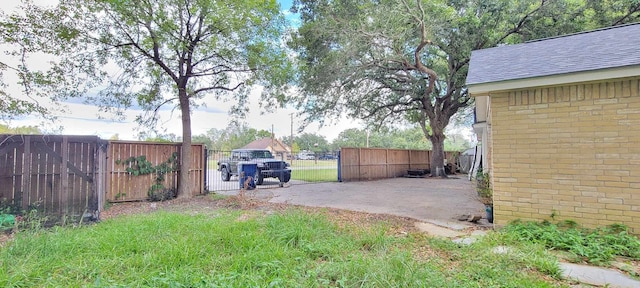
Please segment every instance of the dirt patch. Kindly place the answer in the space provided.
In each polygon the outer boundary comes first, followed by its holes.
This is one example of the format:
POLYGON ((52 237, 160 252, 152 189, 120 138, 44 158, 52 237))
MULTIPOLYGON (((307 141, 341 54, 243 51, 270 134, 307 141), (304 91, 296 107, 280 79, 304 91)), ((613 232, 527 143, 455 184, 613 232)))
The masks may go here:
POLYGON ((100 215, 101 220, 105 220, 124 215, 145 214, 160 211, 164 211, 199 214, 197 213, 211 214, 219 209, 245 210, 244 216, 240 216, 238 220, 241 221, 245 220, 256 212, 267 214, 293 208, 300 209, 312 213, 320 213, 326 215, 341 227, 363 226, 362 225, 370 226, 383 222, 390 227, 390 233, 398 235, 404 235, 418 231, 414 226, 416 220, 407 217, 351 211, 332 208, 319 208, 279 203, 271 203, 257 199, 248 197, 228 196, 224 197, 208 196, 199 196, 194 198, 182 199, 177 199, 160 202, 131 202, 113 203, 104 211, 100 215))

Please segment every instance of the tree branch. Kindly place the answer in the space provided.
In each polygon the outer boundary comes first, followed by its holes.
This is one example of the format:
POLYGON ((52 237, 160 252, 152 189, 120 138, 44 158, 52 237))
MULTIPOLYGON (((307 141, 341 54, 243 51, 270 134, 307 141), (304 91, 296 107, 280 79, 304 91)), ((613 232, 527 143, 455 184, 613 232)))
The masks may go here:
MULTIPOLYGON (((510 30, 504 35, 495 42, 493 46, 494 46, 503 42, 502 41, 511 35, 520 32, 520 31, 530 16, 531 16, 541 9, 545 6, 548 0, 541 0, 539 6, 528 13, 522 18, 519 21, 515 26, 514 28, 510 30)), ((484 48, 482 47, 478 47, 477 49, 484 48)))
POLYGON ((640 2, 634 7, 632 6, 628 13, 619 19, 613 22, 611 26, 614 26, 619 25, 624 23, 624 21, 634 13, 640 11, 640 2))
POLYGON ((213 86, 201 88, 196 90, 191 93, 191 95, 196 95, 199 93, 207 91, 215 90, 219 90, 230 91, 228 92, 234 91, 244 84, 244 82, 240 82, 242 83, 238 83, 235 87, 228 88, 230 87, 218 86, 213 86))

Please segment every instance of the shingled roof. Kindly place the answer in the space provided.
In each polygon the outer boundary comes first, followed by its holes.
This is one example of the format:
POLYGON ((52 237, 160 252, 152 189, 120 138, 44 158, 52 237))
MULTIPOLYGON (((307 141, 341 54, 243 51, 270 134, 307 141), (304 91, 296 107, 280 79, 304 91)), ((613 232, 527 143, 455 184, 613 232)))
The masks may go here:
POLYGON ((262 138, 254 141, 241 148, 244 149, 266 149, 270 150, 274 149, 275 150, 271 152, 287 152, 288 146, 287 146, 277 139, 267 138, 262 138))
POLYGON ((519 44, 472 51, 466 85, 483 84, 511 80, 532 78, 573 73, 640 65, 640 23, 637 23, 545 39, 519 44))

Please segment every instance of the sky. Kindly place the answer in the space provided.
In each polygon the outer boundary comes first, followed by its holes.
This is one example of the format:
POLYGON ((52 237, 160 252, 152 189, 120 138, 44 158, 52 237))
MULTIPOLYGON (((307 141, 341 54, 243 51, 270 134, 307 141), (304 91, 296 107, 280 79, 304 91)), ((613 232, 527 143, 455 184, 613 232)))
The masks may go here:
MULTIPOLYGON (((55 124, 45 123, 40 118, 33 116, 12 120, 6 124, 12 127, 21 126, 37 126, 42 127, 47 131, 55 131, 61 134, 78 135, 96 135, 107 140, 117 134, 120 140, 137 140, 139 129, 138 125, 134 120, 136 115, 140 115, 141 111, 129 110, 124 121, 114 121, 109 114, 100 113, 97 107, 84 104, 76 98, 63 103, 68 113, 62 114, 56 114, 57 120, 55 124), (62 127, 62 131, 53 129, 62 127)), ((293 127, 294 134, 297 134, 302 122, 299 118, 290 116, 298 112, 293 107, 280 108, 273 113, 266 113, 259 105, 260 88, 258 87, 252 91, 249 102, 249 113, 244 120, 250 128, 271 131, 279 138, 290 135, 293 127)), ((204 99, 205 107, 199 107, 192 112, 192 135, 204 134, 212 128, 223 129, 227 126, 231 119, 228 112, 234 102, 215 101, 212 96, 204 99)), ((322 127, 317 123, 313 123, 305 128, 301 133, 312 133, 324 136, 327 140, 331 141, 335 139, 341 131, 350 128, 363 128, 361 121, 343 118, 334 120, 322 127)), ((182 136, 182 126, 179 110, 172 110, 169 105, 160 111, 161 116, 160 127, 173 134, 182 136)), ((282 10, 293 27, 299 26, 299 17, 289 12, 292 0, 280 0, 282 10)), ((16 84, 17 78, 9 73, 5 73, 4 82, 11 85, 5 90, 15 95, 21 91, 16 84)), ((12 12, 19 4, 21 0, 2 0, 1 10, 6 13, 12 12)), ((47 0, 35 1, 49 5, 53 5, 57 1, 47 0)), ((38 58, 32 58, 35 62, 38 58)))
MULTIPOLYGON (((48 133, 75 135, 96 135, 104 139, 108 139, 116 135, 122 140, 137 140, 140 130, 138 124, 133 120, 143 112, 139 110, 129 110, 125 113, 126 119, 122 121, 114 121, 111 115, 99 112, 97 107, 85 104, 80 99, 71 99, 61 104, 66 108, 67 113, 62 114, 58 113, 56 124, 46 123, 37 117, 31 116, 18 119, 5 123, 12 127, 21 126, 38 126, 48 133)), ((312 123, 300 131, 302 120, 295 116, 298 111, 292 107, 281 108, 272 113, 267 113, 261 108, 258 100, 260 95, 260 87, 253 89, 249 101, 249 112, 244 121, 252 129, 272 131, 278 139, 290 135, 293 129, 294 136, 300 133, 311 133, 323 136, 329 141, 333 141, 343 131, 350 128, 364 128, 363 121, 343 117, 339 119, 328 119, 322 127, 317 123, 312 123)), ((234 102, 217 101, 212 97, 208 97, 203 100, 205 105, 192 110, 192 136, 204 134, 211 129, 225 129, 232 119, 228 112, 234 102)), ((180 115, 180 111, 169 106, 165 106, 160 110, 161 120, 158 127, 166 134, 182 135, 182 127, 180 115)), ((293 0, 278 0, 282 10, 292 27, 297 27, 301 24, 299 17, 289 11, 293 0)), ((5 73, 3 77, 5 83, 10 85, 5 90, 15 95, 20 94, 20 87, 16 86, 17 78, 9 73, 5 73)), ((0 10, 6 13, 13 12, 21 0, 2 0, 0 10)), ((470 127, 451 127, 458 133, 464 134, 469 138, 473 138, 470 127)), ((35 0, 37 4, 55 5, 57 0, 35 0)), ((46 61, 46 59, 39 59, 34 56, 33 61, 46 61)), ((4 63, 9 59, 2 59, 4 63)))

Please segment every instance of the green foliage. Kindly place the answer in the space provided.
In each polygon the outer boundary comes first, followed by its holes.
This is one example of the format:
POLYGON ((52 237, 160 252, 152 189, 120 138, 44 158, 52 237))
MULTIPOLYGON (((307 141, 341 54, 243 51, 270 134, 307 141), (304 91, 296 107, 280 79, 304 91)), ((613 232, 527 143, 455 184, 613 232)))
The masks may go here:
MULTIPOLYGON (((178 0, 147 1, 67 0, 45 8, 27 0, 14 15, 0 15, 1 40, 10 44, 8 54, 20 60, 34 54, 49 59, 42 69, 25 71, 24 86, 55 99, 79 97, 120 119, 126 110, 136 105, 145 112, 135 118, 143 129, 156 131, 160 108, 166 105, 180 111, 183 129, 183 156, 189 160, 191 145, 191 119, 184 116, 192 114, 193 108, 204 103, 203 97, 237 101, 231 112, 242 117, 249 108, 247 101, 253 85, 260 84, 262 88, 261 103, 264 109, 283 107, 293 70, 288 54, 281 40, 286 22, 276 0, 260 1, 230 0, 226 1, 178 0)), ((187 193, 190 161, 182 161, 179 193, 187 193)))
POLYGON ((202 134, 200 135, 196 135, 192 137, 192 142, 195 143, 203 143, 207 149, 214 149, 212 139, 207 136, 207 135, 202 134))
POLYGON ((4 214, 0 212, 0 232, 4 232, 4 231, 13 229, 16 220, 15 215, 9 214, 4 214))
MULTIPOLYGON (((199 141, 205 143, 210 142, 208 148, 221 151, 228 151, 242 147, 253 141, 263 138, 271 138, 271 132, 264 130, 258 130, 254 128, 250 128, 247 124, 235 121, 231 121, 225 129, 219 129, 213 128, 207 131, 206 135, 201 135, 208 138, 208 141, 198 137, 199 141)), ((196 142, 196 138, 191 138, 195 140, 196 142)))
POLYGON ((316 154, 328 152, 332 151, 330 146, 327 140, 324 136, 312 133, 302 133, 294 137, 294 143, 297 143, 301 150, 311 151, 316 153, 316 154))
MULTIPOLYGON (((371 127, 392 126, 406 122, 415 123, 437 151, 444 151, 445 129, 453 116, 473 103, 465 84, 471 51, 596 28, 589 24, 597 22, 597 28, 614 24, 593 20, 604 11, 620 16, 630 14, 625 21, 633 21, 640 14, 637 0, 605 1, 616 5, 598 5, 597 1, 575 0, 548 1, 530 0, 519 1, 507 0, 463 1, 411 1, 405 0, 367 1, 296 0, 293 10, 301 14, 302 25, 289 43, 298 52, 300 61, 299 93, 293 99, 307 115, 306 121, 323 121, 345 115, 355 119, 364 119, 371 127), (593 11, 588 15, 581 12, 587 10, 593 11)), ((432 161, 444 161, 443 155, 439 155, 432 161)), ((440 168, 444 163, 431 163, 440 168)))
POLYGON ((476 177, 477 186, 476 190, 481 202, 486 205, 493 205, 493 192, 491 184, 490 174, 484 171, 480 168, 477 172, 476 177))
POLYGON ((300 146, 298 143, 294 142, 291 148, 292 152, 295 153, 299 153, 301 151, 300 146))
POLYGON ((160 201, 164 201, 176 198, 177 194, 175 189, 173 188, 165 188, 163 185, 159 184, 155 184, 149 189, 148 196, 149 196, 148 200, 153 202, 160 201))
POLYGON ((557 258, 546 250, 542 246, 525 243, 512 243, 504 253, 495 253, 496 247, 503 247, 504 241, 495 233, 489 233, 470 245, 460 245, 453 242, 448 239, 434 238, 426 240, 430 248, 448 259, 449 267, 456 266, 465 267, 458 269, 452 269, 447 287, 466 287, 469 282, 478 287, 564 287, 557 284, 547 283, 538 279, 539 275, 546 275, 556 279, 561 279, 561 272, 557 258), (516 267, 526 267, 526 269, 516 269, 516 267))
MULTIPOLYGON (((425 150, 430 150, 432 146, 431 142, 426 138, 420 127, 410 127, 408 128, 382 129, 367 132, 367 130, 354 128, 347 129, 341 132, 331 145, 333 151, 339 150, 342 147, 367 147, 367 134, 368 138, 369 147, 376 148, 410 149, 425 150)), ((467 149, 473 145, 461 134, 446 132, 447 138, 444 143, 445 151, 461 151, 467 149)))
MULTIPOLYGON (((144 175, 155 174, 154 182, 148 190, 149 201, 162 201, 172 199, 177 196, 175 189, 168 188, 164 188, 165 174, 179 170, 178 153, 174 151, 167 160, 157 165, 155 165, 149 161, 147 159, 145 155, 135 157, 133 156, 124 160, 116 160, 116 164, 121 164, 127 166, 125 170, 133 176, 140 176, 144 175)), ((121 192, 117 194, 116 199, 121 196, 121 192)), ((122 194, 123 196, 127 194, 122 194)))
POLYGON ((144 135, 144 132, 143 135, 139 135, 144 138, 140 140, 147 142, 169 143, 176 142, 180 142, 180 141, 179 137, 172 133, 171 133, 164 135, 158 135, 152 136, 144 135))
POLYGON ((41 231, 42 227, 54 225, 58 219, 51 219, 43 214, 42 211, 41 202, 35 202, 31 204, 25 209, 22 208, 20 203, 16 201, 8 201, 5 199, 0 200, 0 232, 5 231, 12 231, 16 228, 18 232, 24 230, 35 232, 41 231))
POLYGON ((0 124, 0 134, 30 134, 34 135, 41 134, 45 134, 36 126, 25 126, 11 127, 7 125, 0 124))
POLYGON ((397 236, 390 226, 382 222, 368 228, 355 224, 339 226, 320 214, 310 213, 294 209, 281 211, 266 215, 243 211, 216 211, 215 217, 201 213, 157 213, 125 216, 78 228, 58 228, 36 233, 25 231, 16 234, 14 239, 0 249, 0 286, 5 287, 230 287, 518 287, 549 287, 553 286, 541 274, 532 273, 531 267, 538 269, 531 259, 538 252, 527 252, 521 257, 506 257, 473 247, 459 247, 448 241, 425 238, 421 235, 397 236), (415 252, 434 249, 440 253, 421 258, 415 252))
MULTIPOLYGON (((4 91, 0 90, 0 119, 7 120, 13 119, 17 117, 22 116, 33 114, 38 114, 41 116, 49 116, 50 111, 46 108, 40 105, 36 101, 31 102, 26 100, 16 98, 8 94, 4 91)), ((2 76, 2 64, 0 61, 0 76, 2 76)), ((0 89, 2 89, 2 82, 2 78, 0 78, 0 89)))
POLYGON ((506 226, 501 232, 508 239, 512 241, 520 241, 541 244, 550 249, 566 251, 575 256, 578 261, 585 261, 600 265, 606 264, 616 256, 622 256, 631 258, 636 260, 640 259, 640 239, 630 234, 627 227, 619 224, 593 229, 582 228, 572 221, 563 221, 556 224, 546 221, 540 223, 536 222, 531 222, 515 221, 506 226))

